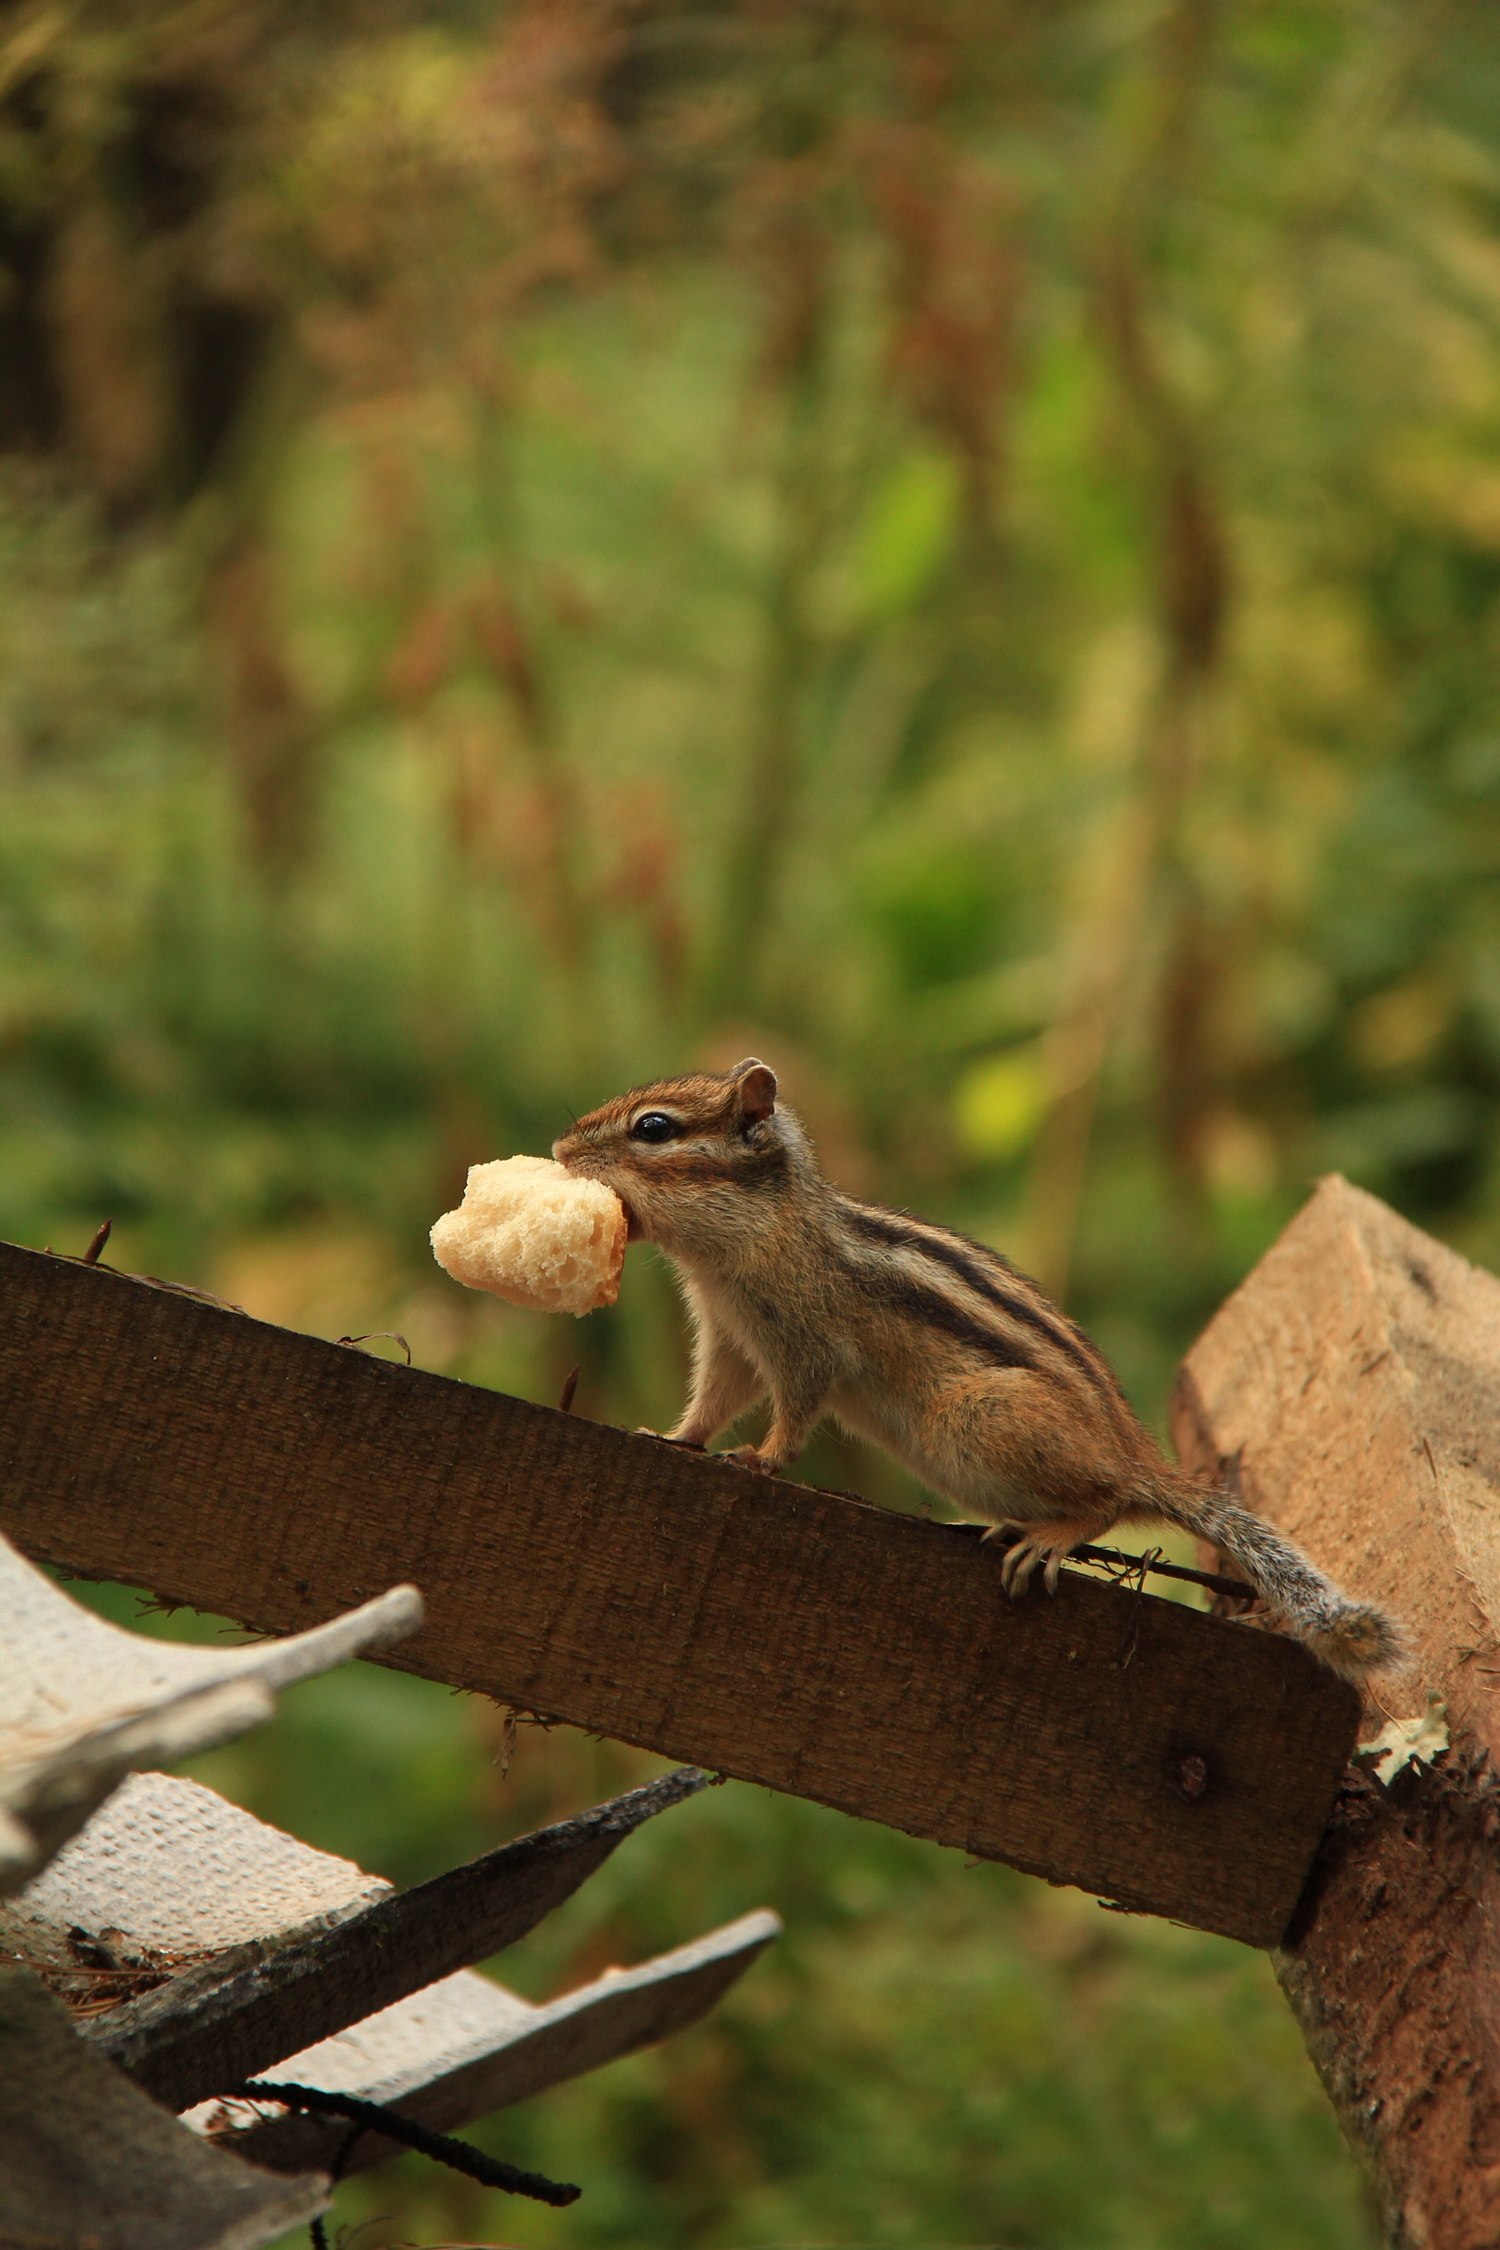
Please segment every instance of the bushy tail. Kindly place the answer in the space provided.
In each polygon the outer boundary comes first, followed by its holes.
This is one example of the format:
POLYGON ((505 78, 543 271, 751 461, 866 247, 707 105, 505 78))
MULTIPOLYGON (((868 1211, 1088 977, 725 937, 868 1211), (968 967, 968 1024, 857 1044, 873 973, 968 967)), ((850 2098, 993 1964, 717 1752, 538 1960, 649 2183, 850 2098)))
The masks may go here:
POLYGON ((1165 1476, 1142 1497, 1141 1513, 1148 1512, 1211 1543, 1239 1566, 1258 1594, 1311 1652, 1336 1673, 1357 1683, 1370 1674, 1398 1667, 1407 1656, 1402 1633, 1396 1622, 1375 1607, 1349 1598, 1270 1524, 1242 1508, 1222 1492, 1165 1476))

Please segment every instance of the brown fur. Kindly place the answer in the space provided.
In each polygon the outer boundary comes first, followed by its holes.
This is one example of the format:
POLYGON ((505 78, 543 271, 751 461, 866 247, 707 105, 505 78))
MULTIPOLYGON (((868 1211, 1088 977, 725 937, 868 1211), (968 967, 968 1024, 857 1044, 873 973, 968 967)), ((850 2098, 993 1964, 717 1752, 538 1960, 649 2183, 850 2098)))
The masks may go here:
POLYGON ((936 1491, 995 1526, 1020 1532, 1001 1564, 1006 1588, 1019 1595, 1040 1564, 1050 1589, 1071 1546, 1099 1540, 1119 1522, 1167 1521, 1213 1543, 1239 1566, 1269 1606, 1325 1663, 1352 1678, 1400 1661, 1399 1633, 1381 1613, 1345 1597, 1271 1526, 1171 1467, 1131 1410, 1113 1372, 1090 1340, 997 1252, 933 1224, 853 1200, 824 1181, 798 1119, 777 1101, 774 1074, 753 1057, 724 1074, 700 1073, 639 1088, 593 1112, 553 1146, 559 1162, 614 1189, 628 1209, 633 1237, 657 1242, 676 1269, 696 1330, 692 1395, 672 1439, 704 1447, 768 1392, 773 1416, 764 1443, 733 1456, 773 1474, 798 1456, 823 1415, 884 1446, 936 1491), (672 1137, 653 1144, 632 1130, 654 1112, 672 1121, 672 1137))

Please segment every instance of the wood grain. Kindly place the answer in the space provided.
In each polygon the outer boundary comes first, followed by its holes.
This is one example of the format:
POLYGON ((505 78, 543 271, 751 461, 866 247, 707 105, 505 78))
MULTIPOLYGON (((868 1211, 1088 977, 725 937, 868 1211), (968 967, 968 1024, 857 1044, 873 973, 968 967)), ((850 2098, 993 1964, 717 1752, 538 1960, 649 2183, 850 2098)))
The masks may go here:
POLYGON ((1056 1596, 1005 1600, 996 1556, 968 1529, 920 1522, 281 1330, 100 1268, 0 1245, 0 1526, 28 1553, 67 1571, 122 1580, 275 1634, 303 1628, 403 1578, 421 1587, 428 1624, 381 1661, 898 1828, 1260 1946, 1277 1942, 1294 1909, 1355 1733, 1357 1698, 1292 1643, 1068 1572, 1056 1596), (1196 1796, 1182 1785, 1185 1759, 1202 1759, 1208 1783, 1196 1796))
POLYGON ((1500 1700, 1494 1688, 1500 1644, 1500 1281, 1340 1177, 1328 1177, 1194 1344, 1179 1376, 1173 1412, 1173 1435, 1185 1464, 1208 1473, 1232 1455, 1247 1504, 1281 1526, 1337 1581, 1400 1617, 1412 1642, 1421 1686, 1443 1697, 1452 1719, 1500 1763, 1500 1700))

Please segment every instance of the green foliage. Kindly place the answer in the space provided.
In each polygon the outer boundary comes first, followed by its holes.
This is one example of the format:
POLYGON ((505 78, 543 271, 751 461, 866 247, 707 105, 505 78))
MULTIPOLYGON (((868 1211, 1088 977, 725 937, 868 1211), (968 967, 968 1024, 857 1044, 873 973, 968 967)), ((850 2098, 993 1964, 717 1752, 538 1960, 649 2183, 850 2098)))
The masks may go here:
MULTIPOLYGON (((635 1252, 618 1307, 567 1330, 461 1294, 430 1264, 425 1233, 475 1159, 547 1145, 573 1109, 678 1065, 767 1053, 841 1180, 995 1239, 1066 1295, 1156 1418, 1181 1347, 1331 1165, 1477 1257, 1500 1258, 1500 502, 1494 23, 1320 0, 1120 12, 999 0, 961 9, 486 5, 38 5, 8 13, 0 65, 0 1234, 79 1249, 108 1212, 116 1257, 325 1335, 400 1329, 422 1364, 547 1398, 581 1357, 583 1411, 659 1423, 681 1392, 681 1322, 662 1271, 635 1252)), ((1359 2194, 1263 1965, 751 1791, 720 1791, 640 1839, 521 1953, 532 1990, 771 1902, 789 1934, 709 2027, 488 2128, 498 2145, 590 2183, 576 2213, 499 2215, 409 2166, 347 2192, 349 2211, 398 2210, 387 2237, 491 2232, 541 2243, 1351 2244, 1366 2238, 1359 2194)), ((223 1754, 214 1778, 274 1819, 407 1879, 644 1770, 613 1749, 529 1738, 502 1785, 491 1718, 396 1676, 362 1671, 299 1691, 275 1730, 223 1754)), ((883 1460, 823 1439, 803 1473, 907 1507, 917 1495, 883 1460)))

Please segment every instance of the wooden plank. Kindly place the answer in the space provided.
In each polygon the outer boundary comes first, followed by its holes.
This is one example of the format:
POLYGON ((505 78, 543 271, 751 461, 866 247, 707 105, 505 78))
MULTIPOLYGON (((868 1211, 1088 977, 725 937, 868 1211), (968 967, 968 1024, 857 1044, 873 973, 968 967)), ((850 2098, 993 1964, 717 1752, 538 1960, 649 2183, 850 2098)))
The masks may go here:
MULTIPOLYGON (((487 1977, 464 1970, 276 2067, 272 2079, 355 2095, 394 2107, 406 2118, 446 2133, 673 2035, 705 2015, 781 1930, 778 1916, 762 1910, 628 1970, 613 1969, 552 2003, 532 2006, 487 1977)), ((186 2121, 227 2149, 276 2171, 330 2169, 349 2139, 347 2121, 234 2101, 204 2104, 186 2121)), ((356 2142, 343 2171, 364 2169, 400 2153, 396 2144, 371 2131, 356 2142)))
POLYGON ((1292 1914, 1355 1733, 1357 1697, 1292 1643, 1069 1573, 1055 1597, 1004 1598, 996 1558, 970 1530, 920 1522, 297 1335, 98 1268, 0 1245, 0 1526, 31 1554, 69 1571, 121 1579, 275 1633, 303 1627, 402 1576, 422 1589, 427 1626, 383 1661, 741 1778, 762 1783, 1260 1946, 1276 1942, 1292 1914))
POLYGON ((62 2004, 25 1968, 0 1967, 0 2241, 10 2250, 256 2250, 327 2207, 327 2176, 275 2177, 209 2145, 127 2081, 77 2035, 62 2004))
MULTIPOLYGON (((263 2074, 285 2057, 515 1942, 576 1890, 638 1825, 705 1786, 708 1776, 686 1768, 445 1872, 430 1881, 348 1912, 334 1927, 303 1929, 287 1939, 276 1933, 239 1945, 83 2026, 85 2036, 148 2093, 178 2112, 255 2074, 263 2074)), ((192 1869, 182 1869, 182 1890, 191 1891, 192 1869)))
POLYGON ((1329 1178, 1205 1331, 1186 1361, 1174 1404, 1174 1428, 1184 1461, 1207 1470, 1232 1457, 1248 1498, 1354 1592, 1402 1616, 1411 1640, 1412 1674, 1387 1688, 1373 1723, 1420 1714, 1430 1693, 1445 1705, 1453 1743, 1437 1766, 1406 1765, 1385 1788, 1374 1776, 1351 1773, 1276 1970, 1346 2134, 1370 2165, 1389 2240, 1430 2250, 1482 2250, 1500 2238, 1500 1793, 1493 1762, 1500 1753, 1500 1516, 1500 1281, 1412 1226, 1374 1197, 1329 1178))

